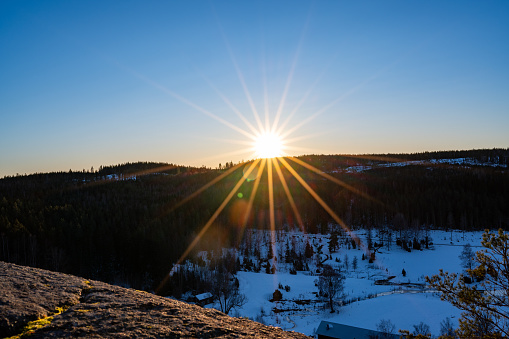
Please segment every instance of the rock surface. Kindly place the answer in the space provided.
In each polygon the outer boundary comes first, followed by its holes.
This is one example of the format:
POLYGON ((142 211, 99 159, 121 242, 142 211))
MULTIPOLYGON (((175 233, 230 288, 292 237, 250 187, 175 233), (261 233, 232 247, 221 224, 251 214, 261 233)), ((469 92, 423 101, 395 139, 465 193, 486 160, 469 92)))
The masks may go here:
POLYGON ((154 295, 149 293, 118 287, 65 274, 0 262, 0 337, 12 336, 25 332, 27 323, 39 319, 46 319, 44 327, 38 328, 31 333, 30 338, 120 338, 214 338, 219 337, 236 338, 310 338, 302 334, 284 331, 278 328, 266 326, 249 320, 229 317, 217 310, 207 309, 154 295))

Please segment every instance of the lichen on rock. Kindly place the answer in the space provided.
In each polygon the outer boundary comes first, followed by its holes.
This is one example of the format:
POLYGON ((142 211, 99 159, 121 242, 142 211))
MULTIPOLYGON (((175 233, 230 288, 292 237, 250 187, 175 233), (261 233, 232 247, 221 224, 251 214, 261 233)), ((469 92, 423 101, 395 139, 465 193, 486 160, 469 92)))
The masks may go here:
POLYGON ((213 309, 207 309, 147 293, 55 272, 0 262, 0 284, 5 292, 0 295, 0 337, 19 335, 30 330, 30 338, 118 338, 218 338, 309 338, 301 333, 287 332, 275 327, 266 326, 246 319, 233 318, 213 309), (28 329, 29 324, 35 325, 28 329))

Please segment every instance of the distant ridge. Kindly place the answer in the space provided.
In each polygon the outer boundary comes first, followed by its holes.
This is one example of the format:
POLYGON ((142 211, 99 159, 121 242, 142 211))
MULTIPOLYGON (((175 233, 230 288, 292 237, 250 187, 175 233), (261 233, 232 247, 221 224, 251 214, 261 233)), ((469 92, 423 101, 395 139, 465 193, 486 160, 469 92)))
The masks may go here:
MULTIPOLYGON (((372 161, 410 161, 440 159, 447 159, 468 158, 484 164, 490 163, 491 164, 509 165, 509 148, 495 148, 491 149, 454 150, 434 151, 427 151, 411 153, 383 153, 349 154, 305 154, 294 157, 302 160, 307 159, 319 159, 323 161, 335 162, 339 159, 354 159, 361 162, 372 161)), ((2 178, 8 178, 23 177, 35 175, 54 175, 77 174, 100 175, 117 174, 136 174, 141 175, 166 173, 167 174, 190 173, 202 172, 216 168, 203 166, 199 167, 160 162, 136 161, 113 165, 102 165, 98 168, 94 169, 93 167, 89 169, 49 172, 27 174, 7 175, 2 178)), ((222 167, 224 169, 233 166, 233 162, 226 161, 222 167)), ((253 160, 239 162, 242 163, 248 163, 253 160)))

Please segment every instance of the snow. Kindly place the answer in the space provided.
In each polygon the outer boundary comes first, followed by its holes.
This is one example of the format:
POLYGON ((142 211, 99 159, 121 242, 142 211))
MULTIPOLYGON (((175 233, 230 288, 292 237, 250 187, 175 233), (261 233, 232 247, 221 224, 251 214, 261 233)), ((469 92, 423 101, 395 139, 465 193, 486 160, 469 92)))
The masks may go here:
POLYGON ((441 164, 460 165, 469 167, 474 166, 485 166, 494 167, 507 168, 507 165, 494 162, 480 162, 473 158, 455 158, 451 159, 439 159, 421 160, 411 161, 389 162, 381 162, 371 163, 368 165, 359 165, 347 167, 346 169, 333 171, 334 172, 339 172, 354 173, 363 172, 374 168, 385 167, 400 167, 412 165, 434 165, 441 164))
MULTIPOLYGON (((393 251, 389 252, 385 251, 382 253, 377 254, 377 264, 387 269, 390 275, 396 275, 398 281, 405 282, 409 281, 414 282, 424 282, 424 277, 438 274, 439 269, 450 272, 462 272, 461 262, 459 256, 463 248, 463 244, 469 243, 479 245, 482 236, 482 232, 470 233, 463 241, 460 233, 452 237, 456 239, 454 244, 449 243, 450 232, 435 232, 434 235, 435 242, 441 242, 434 244, 434 250, 413 251, 409 253, 403 251, 395 246, 393 251), (401 273, 404 268, 406 272, 406 277, 403 277, 401 273)), ((473 246, 474 251, 480 249, 473 246)))
POLYGON ((206 299, 212 298, 213 296, 210 292, 207 292, 203 293, 196 295, 196 299, 199 301, 202 301, 206 299))
MULTIPOLYGON (((242 308, 235 311, 233 315, 246 317, 285 329, 313 335, 321 320, 325 320, 368 329, 376 330, 376 324, 383 319, 388 319, 396 325, 396 330, 401 329, 413 330, 413 326, 423 322, 429 325, 434 336, 439 334, 441 321, 448 317, 456 324, 462 312, 450 304, 441 300, 435 292, 424 289, 425 277, 438 274, 439 270, 461 273, 463 269, 459 257, 465 243, 470 243, 475 251, 480 245, 482 232, 458 232, 432 231, 430 234, 434 242, 433 249, 415 250, 408 252, 393 244, 390 250, 383 248, 377 253, 375 263, 369 264, 367 260, 361 260, 363 249, 348 249, 344 246, 336 253, 332 253, 332 259, 325 262, 333 266, 343 265, 346 253, 350 263, 348 271, 341 267, 346 276, 343 301, 352 302, 339 308, 333 313, 323 307, 323 303, 317 302, 315 282, 319 277, 306 272, 300 272, 296 275, 290 274, 283 264, 279 264, 277 274, 269 274, 239 271, 237 275, 240 285, 240 292, 247 296, 248 301, 242 308), (416 283, 416 286, 375 285, 375 280, 388 278, 390 276, 396 276, 389 281, 397 283, 416 283), (271 302, 272 294, 277 288, 283 293, 283 301, 271 302), (351 262, 356 255, 358 260, 358 268, 354 272, 351 262), (402 276, 402 269, 406 270, 406 277, 402 276), (291 287, 288 292, 284 289, 285 285, 291 287), (288 311, 279 313, 275 309, 288 311)), ((322 242, 327 247, 328 235, 308 235, 300 234, 300 236, 322 242)), ((356 231, 361 239, 365 238, 366 231, 356 231)), ((292 236, 299 236, 295 231, 292 236)), ((324 254, 330 254, 325 249, 324 254)), ((313 271, 314 266, 309 268, 313 271)))
POLYGON ((447 317, 454 321, 458 319, 461 313, 457 308, 453 307, 450 303, 442 301, 433 293, 406 293, 402 294, 394 294, 375 298, 345 306, 340 310, 339 314, 335 314, 326 320, 328 321, 346 324, 352 326, 376 330, 376 324, 383 319, 390 319, 392 323, 396 325, 396 329, 406 329, 412 331, 414 325, 423 322, 429 325, 432 334, 437 335, 440 333, 440 322, 447 317))

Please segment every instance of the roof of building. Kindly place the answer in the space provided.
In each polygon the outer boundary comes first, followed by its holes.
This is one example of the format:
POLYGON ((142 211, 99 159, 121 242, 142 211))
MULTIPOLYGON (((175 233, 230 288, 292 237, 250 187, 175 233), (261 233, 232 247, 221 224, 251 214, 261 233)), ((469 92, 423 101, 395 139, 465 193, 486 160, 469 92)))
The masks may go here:
POLYGON ((211 293, 209 292, 204 292, 206 293, 199 294, 195 296, 198 301, 202 301, 206 299, 212 298, 213 297, 211 293))
POLYGON ((382 332, 350 326, 326 321, 321 321, 321 322, 316 332, 317 335, 325 336, 333 338, 342 339, 367 339, 372 338, 378 336, 379 338, 396 339, 401 337, 395 334, 391 334, 385 337, 384 337, 382 332))

